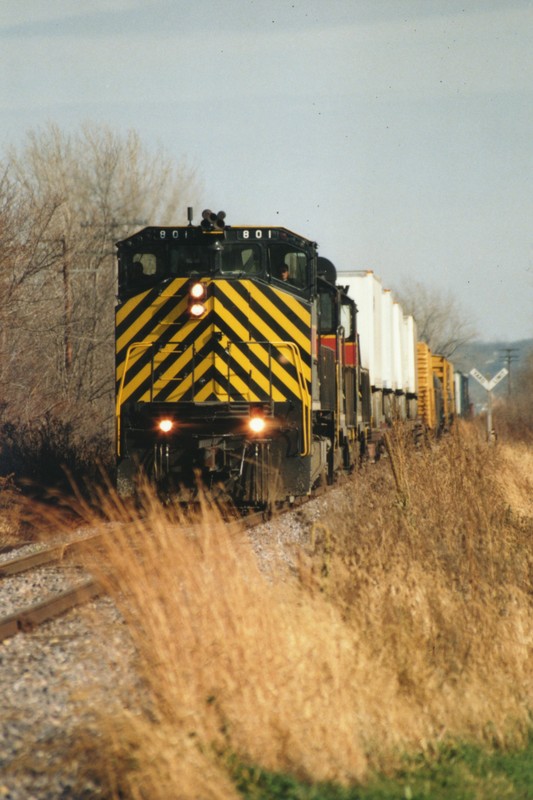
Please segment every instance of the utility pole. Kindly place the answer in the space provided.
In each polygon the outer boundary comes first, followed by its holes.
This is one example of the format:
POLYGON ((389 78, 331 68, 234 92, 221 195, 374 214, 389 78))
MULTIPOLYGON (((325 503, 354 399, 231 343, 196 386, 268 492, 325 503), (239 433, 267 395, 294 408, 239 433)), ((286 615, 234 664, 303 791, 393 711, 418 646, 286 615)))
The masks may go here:
POLYGON ((508 347, 510 348, 504 348, 499 352, 506 353, 505 360, 507 365, 508 377, 508 395, 510 396, 512 392, 511 379, 511 363, 517 360, 517 356, 513 355, 513 353, 518 352, 518 348, 508 347))
POLYGON ((56 238, 42 240, 56 245, 60 245, 60 253, 55 252, 54 257, 60 259, 63 289, 63 360, 66 378, 70 375, 73 361, 72 328, 72 313, 73 307, 71 277, 71 268, 69 247, 65 236, 61 236, 56 238))
POLYGON ((65 237, 60 238, 62 253, 62 270, 64 298, 64 358, 65 372, 68 377, 71 371, 73 357, 72 338, 72 287, 71 287, 69 255, 65 237))

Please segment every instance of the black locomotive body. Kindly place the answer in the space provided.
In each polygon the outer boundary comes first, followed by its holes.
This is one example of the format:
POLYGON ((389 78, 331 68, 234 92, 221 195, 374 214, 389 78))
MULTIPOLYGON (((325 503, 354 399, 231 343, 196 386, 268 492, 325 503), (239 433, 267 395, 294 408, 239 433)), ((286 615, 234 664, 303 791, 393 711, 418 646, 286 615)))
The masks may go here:
POLYGON ((264 508, 311 491, 313 485, 356 463, 365 422, 359 397, 361 383, 357 358, 356 308, 354 302, 336 282, 335 267, 318 256, 316 244, 281 227, 228 227, 221 216, 206 214, 202 226, 148 227, 118 244, 119 292, 116 314, 116 375, 117 485, 122 495, 134 491, 137 478, 142 473, 164 490, 186 498, 197 484, 224 495, 238 506, 264 508))

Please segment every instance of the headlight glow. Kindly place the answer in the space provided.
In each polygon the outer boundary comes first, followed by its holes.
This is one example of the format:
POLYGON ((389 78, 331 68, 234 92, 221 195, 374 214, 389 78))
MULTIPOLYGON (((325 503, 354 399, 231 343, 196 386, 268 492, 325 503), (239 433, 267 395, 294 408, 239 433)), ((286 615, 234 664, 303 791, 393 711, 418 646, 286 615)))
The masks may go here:
POLYGON ((250 419, 248 424, 251 431, 256 434, 261 433, 265 430, 266 426, 266 420, 261 416, 252 416, 250 419))
POLYGON ((195 283, 190 286, 189 293, 191 297, 197 300, 204 298, 206 294, 206 287, 201 283, 195 283))
POLYGON ((191 304, 189 308, 189 314, 194 317, 198 318, 204 314, 206 310, 204 303, 194 302, 196 303, 191 304))
POLYGON ((158 427, 161 432, 166 433, 170 432, 173 428, 174 424, 173 420, 169 419, 163 419, 158 422, 158 427))

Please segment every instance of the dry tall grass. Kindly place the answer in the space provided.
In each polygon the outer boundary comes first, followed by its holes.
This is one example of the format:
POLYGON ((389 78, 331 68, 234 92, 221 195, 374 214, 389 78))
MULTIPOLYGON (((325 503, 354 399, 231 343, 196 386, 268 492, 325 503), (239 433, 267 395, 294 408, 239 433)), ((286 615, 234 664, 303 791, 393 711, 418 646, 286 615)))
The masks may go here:
POLYGON ((245 761, 313 780, 362 781, 369 769, 393 767, 401 750, 430 750, 446 737, 459 737, 479 741, 520 743, 530 727, 533 707, 532 519, 509 506, 524 490, 521 462, 505 459, 500 446, 489 448, 472 428, 462 428, 439 444, 413 449, 401 429, 390 433, 387 463, 362 470, 312 533, 301 551, 299 578, 273 581, 262 574, 244 531, 230 529, 210 510, 204 509, 193 529, 172 510, 162 510, 148 495, 143 515, 130 514, 118 504, 108 515, 118 515, 128 524, 116 527, 95 559, 95 570, 122 609, 137 647, 143 684, 136 711, 105 717, 98 764, 110 798, 229 798, 237 796, 224 768, 224 756, 231 753, 245 761))

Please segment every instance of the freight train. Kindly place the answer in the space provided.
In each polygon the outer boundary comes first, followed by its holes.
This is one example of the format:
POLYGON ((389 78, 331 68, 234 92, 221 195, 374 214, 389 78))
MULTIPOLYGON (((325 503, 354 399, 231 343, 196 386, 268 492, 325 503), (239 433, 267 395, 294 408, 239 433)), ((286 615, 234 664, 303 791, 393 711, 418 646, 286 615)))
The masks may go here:
POLYGON ((432 356, 425 352, 427 373, 422 374, 414 319, 405 315, 370 272, 338 274, 332 262, 319 255, 316 243, 283 227, 228 226, 223 212, 203 211, 201 225, 194 225, 191 208, 186 226, 148 227, 118 243, 118 302, 116 310, 116 379, 117 487, 121 495, 132 494, 142 474, 162 491, 187 500, 201 485, 240 508, 267 509, 311 492, 314 487, 357 465, 364 454, 374 454, 382 429, 396 417, 436 430, 449 423, 455 414, 453 369, 445 359, 432 363, 432 356), (427 399, 439 389, 440 405, 427 399))

